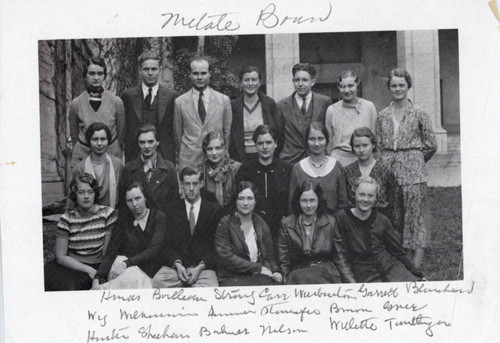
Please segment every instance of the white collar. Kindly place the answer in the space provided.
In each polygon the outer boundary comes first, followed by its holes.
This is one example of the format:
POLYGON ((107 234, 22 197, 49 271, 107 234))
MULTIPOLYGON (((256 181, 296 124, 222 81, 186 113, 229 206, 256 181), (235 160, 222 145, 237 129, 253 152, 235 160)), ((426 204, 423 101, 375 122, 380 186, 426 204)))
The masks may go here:
POLYGON ((314 178, 323 177, 330 173, 333 169, 334 168, 336 163, 336 159, 330 156, 326 156, 327 158, 326 164, 325 167, 319 175, 316 170, 312 168, 309 162, 309 157, 307 157, 299 161, 300 166, 307 175, 314 178))
POLYGON ((155 86, 151 87, 148 86, 143 83, 142 84, 142 88, 143 96, 146 97, 149 91, 149 88, 152 88, 152 96, 155 97, 158 91, 159 87, 159 83, 158 82, 155 86))

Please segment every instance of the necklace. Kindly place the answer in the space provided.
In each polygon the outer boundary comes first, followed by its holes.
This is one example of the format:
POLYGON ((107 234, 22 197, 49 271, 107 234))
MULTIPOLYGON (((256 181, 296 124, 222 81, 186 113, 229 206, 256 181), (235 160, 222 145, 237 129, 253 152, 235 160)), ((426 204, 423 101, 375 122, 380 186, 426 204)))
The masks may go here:
POLYGON ((323 159, 321 162, 322 163, 317 164, 313 162, 311 157, 309 157, 309 162, 314 168, 319 169, 325 164, 328 159, 327 155, 326 157, 325 155, 323 159))
POLYGON ((95 162, 95 161, 91 159, 91 163, 94 165, 100 165, 105 163, 106 161, 106 159, 105 159, 101 162, 95 162))

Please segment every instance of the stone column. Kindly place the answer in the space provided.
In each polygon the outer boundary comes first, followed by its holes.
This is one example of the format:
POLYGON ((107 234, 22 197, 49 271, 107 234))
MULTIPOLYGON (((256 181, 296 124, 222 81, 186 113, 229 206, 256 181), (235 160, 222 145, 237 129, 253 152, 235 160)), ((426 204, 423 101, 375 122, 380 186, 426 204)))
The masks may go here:
POLYGON ((294 90, 291 71, 293 66, 298 63, 300 58, 299 41, 299 34, 276 34, 274 35, 266 35, 266 58, 267 92, 269 96, 278 101, 285 97, 290 95, 294 90))
POLYGON ((433 124, 438 146, 438 153, 447 153, 447 132, 441 127, 441 103, 440 80, 439 49, 438 34, 438 30, 417 30, 413 31, 397 31, 397 58, 398 66, 406 69, 412 77, 413 85, 409 92, 408 97, 426 111, 431 117, 433 124))

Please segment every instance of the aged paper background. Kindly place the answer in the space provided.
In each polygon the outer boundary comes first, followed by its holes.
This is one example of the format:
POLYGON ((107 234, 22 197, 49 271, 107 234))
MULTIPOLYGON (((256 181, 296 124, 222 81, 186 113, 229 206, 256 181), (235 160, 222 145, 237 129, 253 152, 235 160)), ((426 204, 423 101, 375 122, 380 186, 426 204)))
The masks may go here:
MULTIPOLYGON (((278 33, 293 32, 403 30, 459 28, 462 177, 464 252, 464 281, 475 281, 474 293, 469 297, 429 295, 429 301, 454 325, 440 331, 439 337, 414 336, 403 331, 381 332, 371 338, 376 341, 500 342, 499 320, 500 268, 500 192, 500 153, 497 139, 500 132, 500 24, 485 0, 398 1, 332 0, 333 13, 329 21, 302 25, 287 24, 271 30, 255 26, 257 13, 271 1, 99 1, 70 2, 51 0, 40 2, 32 0, 0 1, 0 176, 0 199, 5 331, 5 342, 86 342, 87 307, 99 302, 95 294, 84 293, 48 294, 43 293, 43 278, 38 84, 38 40, 98 37, 129 37, 217 34, 217 32, 187 30, 179 26, 162 29, 163 20, 161 13, 178 12, 186 16, 199 17, 205 13, 233 12, 241 26, 238 32, 222 32, 218 34, 278 33)), ((325 13, 314 11, 315 7, 327 8, 328 0, 310 1, 274 1, 283 14, 320 16, 325 13)), ((363 341, 363 332, 349 333, 349 337, 326 329, 332 336, 326 336, 322 329, 312 333, 309 338, 324 342, 333 339, 363 341)), ((268 336, 265 341, 285 339, 289 341, 304 341, 304 336, 268 336)), ((234 341, 232 337, 211 337, 210 341, 234 341)))

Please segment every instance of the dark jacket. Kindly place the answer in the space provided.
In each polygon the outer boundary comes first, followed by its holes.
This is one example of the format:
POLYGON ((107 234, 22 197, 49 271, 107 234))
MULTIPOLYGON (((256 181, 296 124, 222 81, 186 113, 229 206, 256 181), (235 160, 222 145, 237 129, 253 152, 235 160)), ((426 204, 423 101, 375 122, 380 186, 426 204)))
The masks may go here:
MULTIPOLYGON (((160 83, 157 94, 158 100, 158 124, 157 129, 160 145, 159 145, 162 156, 166 159, 174 163, 175 161, 175 151, 173 125, 174 101, 180 94, 174 90, 170 89, 166 84, 160 83)), ((125 90, 121 96, 125 109, 126 130, 125 141, 125 159, 127 163, 138 157, 139 153, 139 149, 137 139, 137 130, 144 124, 142 108, 144 100, 142 92, 142 85, 129 89, 125 90)))
POLYGON ((348 260, 342 240, 342 236, 338 230, 335 218, 329 215, 325 214, 318 217, 314 233, 310 252, 304 251, 303 244, 303 233, 298 218, 294 215, 289 216, 282 220, 282 224, 279 239, 279 256, 281 271, 286 276, 290 272, 296 269, 308 267, 313 263, 321 262, 332 275, 340 275, 343 282, 355 282, 348 260))
POLYGON ((99 278, 106 278, 117 255, 125 255, 128 259, 125 263, 129 266, 137 266, 150 277, 154 276, 161 266, 160 259, 160 253, 164 242, 167 224, 165 213, 152 209, 149 214, 148 220, 144 231, 138 226, 134 226, 134 217, 129 211, 121 215, 118 224, 113 231, 107 250, 106 255, 102 262, 96 275, 99 278))
POLYGON ((218 263, 217 268, 219 279, 234 277, 245 275, 260 274, 263 265, 273 272, 279 272, 279 268, 275 260, 272 239, 267 224, 261 217, 254 213, 252 216, 253 224, 257 238, 257 244, 259 251, 259 257, 257 262, 251 262, 249 258, 249 253, 241 227, 241 221, 239 217, 234 214, 223 217, 220 221, 217 228, 215 242, 218 263))
MULTIPOLYGON (((243 94, 241 96, 231 101, 232 116, 233 116, 231 127, 231 142, 229 152, 232 159, 241 162, 245 162, 251 159, 245 152, 244 141, 244 122, 243 118, 244 106, 243 94)), ((258 95, 261 103, 262 111, 263 123, 271 126, 275 131, 278 136, 278 146, 275 153, 278 155, 283 145, 283 141, 279 125, 277 121, 277 112, 276 103, 274 100, 263 93, 259 92, 258 95)))
POLYGON ((167 208, 167 216, 169 219, 169 224, 162 257, 163 265, 171 267, 176 260, 181 260, 183 265, 187 268, 197 266, 202 261, 204 261, 206 269, 215 270, 216 264, 215 243, 214 245, 216 227, 222 215, 222 209, 218 204, 202 199, 201 201, 199 214, 193 234, 191 235, 186 209, 186 205, 184 200, 178 200, 170 204, 167 208))
POLYGON ((295 93, 281 100, 277 104, 277 116, 280 127, 280 131, 283 136, 283 148, 280 153, 280 158, 292 164, 292 165, 298 162, 302 159, 306 157, 307 142, 305 140, 305 133, 307 128, 311 123, 317 121, 325 124, 325 114, 328 107, 333 102, 329 97, 312 92, 312 101, 308 109, 306 117, 303 115, 297 104, 294 97, 295 93))
POLYGON ((257 188, 256 203, 255 212, 263 218, 269 226, 273 239, 277 238, 279 232, 281 219, 287 215, 288 207, 288 196, 291 172, 292 168, 290 164, 275 157, 270 165, 264 166, 256 159, 242 164, 238 172, 236 179, 237 184, 241 181, 251 181, 257 188))
POLYGON ((145 188, 145 195, 148 200, 148 208, 155 208, 166 213, 167 204, 179 198, 179 186, 175 166, 171 162, 164 159, 158 153, 156 167, 148 184, 147 179, 140 156, 126 165, 122 173, 122 177, 120 182, 119 203, 119 208, 122 212, 128 210, 125 203, 126 187, 133 181, 138 181, 142 182, 145 188))
POLYGON ((423 276, 421 273, 414 265, 403 249, 395 232, 388 218, 374 209, 368 219, 362 220, 354 216, 349 208, 341 211, 337 215, 337 221, 347 247, 348 256, 349 256, 353 272, 357 282, 383 281, 394 282, 399 282, 414 281, 423 276))

